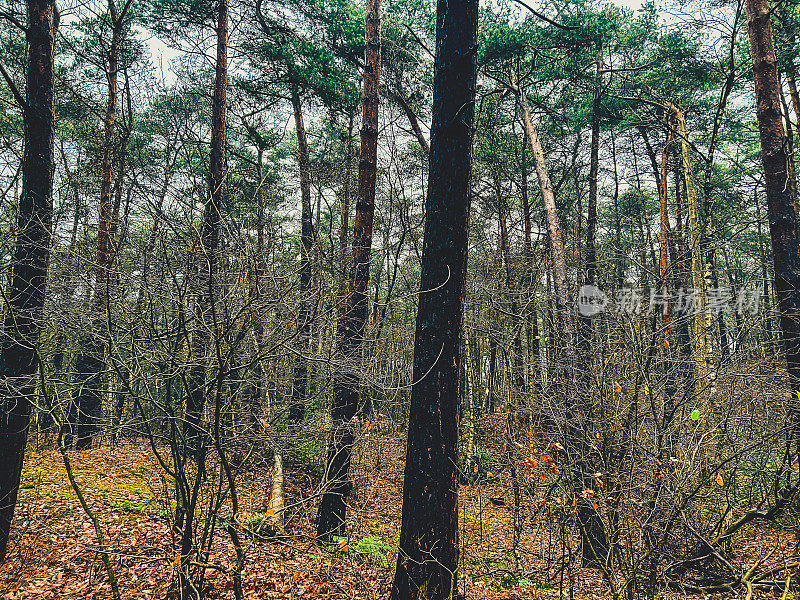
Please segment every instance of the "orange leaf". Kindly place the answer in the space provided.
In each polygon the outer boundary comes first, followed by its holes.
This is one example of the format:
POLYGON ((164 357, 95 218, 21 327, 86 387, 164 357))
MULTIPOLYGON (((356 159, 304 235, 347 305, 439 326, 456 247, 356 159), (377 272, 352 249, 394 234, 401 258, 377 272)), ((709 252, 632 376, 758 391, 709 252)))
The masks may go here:
POLYGON ((724 481, 721 475, 721 474, 718 473, 715 480, 717 484, 721 487, 724 485, 724 481))
POLYGON ((618 393, 622 393, 622 389, 621 385, 617 382, 614 382, 614 387, 616 392, 618 393))
POLYGON ((265 514, 266 517, 271 517, 275 516, 275 513, 273 509, 269 509, 265 514))
POLYGON ((181 555, 179 554, 177 555, 176 555, 174 559, 174 563, 175 565, 179 565, 181 561, 181 555))
POLYGON ((593 502, 592 505, 594 510, 597 510, 598 508, 598 506, 596 502, 593 502))
POLYGON ((547 479, 547 475, 545 471, 541 471, 543 472, 540 472, 539 476, 542 481, 544 481, 547 479))

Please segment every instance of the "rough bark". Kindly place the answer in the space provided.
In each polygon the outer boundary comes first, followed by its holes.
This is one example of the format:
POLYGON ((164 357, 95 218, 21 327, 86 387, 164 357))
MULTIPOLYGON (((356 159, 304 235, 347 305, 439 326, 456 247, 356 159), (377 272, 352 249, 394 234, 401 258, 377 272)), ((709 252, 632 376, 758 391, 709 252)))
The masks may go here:
POLYGON ((337 353, 346 366, 334 374, 334 398, 332 410, 333 430, 328 449, 325 491, 319 508, 317 524, 317 536, 328 541, 332 536, 345 534, 346 500, 352 488, 349 473, 353 445, 355 438, 354 421, 358 408, 365 333, 368 309, 368 291, 372 245, 376 182, 381 34, 380 29, 380 0, 368 0, 365 21, 366 51, 362 100, 363 108, 359 170, 359 187, 353 232, 352 257, 347 296, 341 322, 337 324, 337 353))
POLYGON ((45 297, 52 227, 52 198, 54 169, 53 146, 54 115, 53 110, 54 81, 53 70, 54 41, 58 20, 54 0, 27 0, 28 33, 27 90, 24 110, 24 152, 22 168, 22 186, 17 219, 17 235, 11 269, 11 285, 6 296, 5 321, 0 350, 0 439, 3 450, 0 462, 0 562, 5 560, 22 469, 33 397, 36 389, 37 355, 36 348, 45 297))
POLYGON ((411 599, 442 600, 451 598, 456 592, 458 552, 458 434, 461 403, 461 345, 469 221, 471 166, 476 72, 478 1, 470 0, 456 3, 440 0, 437 4, 437 27, 431 148, 419 302, 416 328, 411 400, 403 493, 403 509, 397 566, 391 596, 392 600, 411 599))
POLYGON ((764 171, 770 232, 773 248, 774 282, 785 354, 792 392, 787 425, 789 452, 796 457, 800 440, 800 414, 796 400, 800 382, 800 239, 798 235, 798 217, 793 207, 793 200, 788 182, 785 136, 781 115, 778 74, 770 21, 770 8, 768 0, 747 0, 748 29, 754 78, 758 122, 764 171))

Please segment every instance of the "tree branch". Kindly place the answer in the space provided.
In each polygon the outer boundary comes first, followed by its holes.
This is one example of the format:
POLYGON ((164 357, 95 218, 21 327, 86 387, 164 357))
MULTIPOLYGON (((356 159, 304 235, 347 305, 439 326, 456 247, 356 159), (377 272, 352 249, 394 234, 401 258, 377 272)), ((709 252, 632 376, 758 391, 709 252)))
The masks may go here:
POLYGON ((11 23, 16 27, 21 30, 27 35, 28 29, 13 15, 9 13, 0 11, 0 18, 5 19, 11 23))
POLYGON ((0 74, 6 82, 13 96, 22 109, 24 113, 29 112, 30 108, 28 104, 21 94, 15 83, 1 63, 0 64, 0 74))
POLYGON ((535 16, 560 29, 568 31, 574 31, 579 29, 579 26, 567 26, 556 22, 539 12, 534 9, 529 5, 522 0, 513 0, 531 12, 535 16))

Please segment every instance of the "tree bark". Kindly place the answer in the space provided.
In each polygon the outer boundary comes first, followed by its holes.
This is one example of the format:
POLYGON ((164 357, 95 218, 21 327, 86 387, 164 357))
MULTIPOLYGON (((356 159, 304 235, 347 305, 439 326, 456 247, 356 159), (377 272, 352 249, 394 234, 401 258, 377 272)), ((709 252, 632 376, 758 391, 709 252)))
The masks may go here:
POLYGON ((226 135, 227 61, 228 23, 228 0, 219 0, 217 27, 217 40, 214 91, 212 101, 212 124, 208 178, 208 193, 205 207, 199 247, 196 257, 197 263, 196 321, 190 345, 192 364, 189 375, 189 387, 185 413, 184 435, 188 449, 195 454, 206 444, 200 440, 202 416, 206 403, 206 385, 207 357, 215 319, 215 296, 214 289, 221 233, 221 212, 224 198, 226 135))
POLYGON ((114 148, 117 111, 119 60, 122 39, 125 11, 118 13, 114 0, 108 0, 108 15, 112 29, 112 36, 108 54, 107 87, 106 107, 103 122, 103 148, 101 162, 101 182, 98 224, 94 298, 89 309, 89 322, 81 340, 75 366, 77 383, 80 391, 77 398, 78 420, 76 431, 76 448, 80 450, 89 448, 98 432, 101 418, 104 381, 105 326, 106 322, 105 312, 110 292, 113 255, 112 231, 114 230, 112 189, 114 148))
POLYGON ((0 355, 0 441, 3 449, 0 461, 0 562, 5 560, 23 464, 33 396, 36 388, 37 358, 37 342, 45 296, 52 229, 52 196, 55 165, 53 155, 54 115, 53 111, 54 79, 53 65, 54 41, 58 20, 54 0, 27 0, 27 33, 28 47, 26 104, 23 108, 24 124, 24 152, 22 168, 22 188, 17 217, 17 235, 11 271, 11 286, 6 296, 5 319, 0 355))
POLYGON ((298 148, 298 158, 301 194, 301 238, 300 283, 298 310, 298 332, 297 337, 299 352, 294 361, 292 394, 289 407, 289 420, 292 427, 299 425, 304 418, 308 380, 308 360, 306 354, 308 352, 311 338, 312 312, 312 287, 311 256, 315 235, 312 219, 310 159, 299 91, 295 85, 291 90, 291 95, 298 148))
POLYGON ((362 100, 363 108, 359 170, 359 187, 353 232, 352 263, 349 274, 348 294, 342 321, 337 326, 337 353, 345 365, 334 374, 334 400, 332 410, 333 431, 328 450, 325 491, 318 511, 317 536, 328 541, 333 536, 345 534, 346 500, 352 488, 349 473, 353 445, 355 440, 354 419, 358 409, 359 398, 360 372, 363 367, 363 351, 368 309, 368 291, 372 245, 377 169, 377 150, 381 37, 380 0, 368 0, 365 21, 365 65, 362 100))
MULTIPOLYGON (((596 287, 597 279, 597 266, 596 241, 598 190, 600 128, 600 114, 602 95, 602 82, 603 56, 602 49, 598 52, 596 70, 595 91, 593 103, 590 154, 589 194, 587 216, 585 262, 584 268, 585 276, 584 285, 596 287)), ((581 359, 585 364, 583 370, 584 380, 588 379, 588 367, 591 360, 591 347, 593 335, 591 316, 587 315, 580 315, 578 324, 579 340, 581 359)))
POLYGON ((797 393, 800 388, 800 239, 798 235, 798 222, 788 181, 785 135, 781 118, 778 75, 770 19, 770 8, 768 0, 747 0, 748 25, 755 90, 758 122, 764 171, 770 232, 773 248, 774 280, 785 354, 792 392, 788 413, 787 431, 788 435, 787 445, 791 460, 796 457, 800 440, 800 412, 798 408, 797 393))
MULTIPOLYGON (((677 122, 677 128, 681 141, 680 145, 682 172, 688 217, 691 259, 690 268, 694 296, 693 303, 689 308, 693 315, 693 328, 692 335, 695 371, 695 392, 698 400, 709 397, 711 384, 713 377, 709 338, 712 325, 712 319, 708 311, 706 269, 703 258, 703 238, 697 199, 693 178, 688 135, 683 112, 675 106, 669 107, 677 122)), ((706 409, 713 409, 712 405, 708 404, 706 409)), ((708 414, 710 410, 703 411, 708 414)))
POLYGON ((437 4, 437 26, 431 149, 418 314, 416 326, 412 391, 403 490, 403 509, 397 566, 391 596, 393 600, 421 599, 438 600, 450 599, 456 592, 458 552, 458 435, 461 401, 461 340, 467 257, 476 69, 478 0, 466 0, 457 3, 439 0, 437 4))

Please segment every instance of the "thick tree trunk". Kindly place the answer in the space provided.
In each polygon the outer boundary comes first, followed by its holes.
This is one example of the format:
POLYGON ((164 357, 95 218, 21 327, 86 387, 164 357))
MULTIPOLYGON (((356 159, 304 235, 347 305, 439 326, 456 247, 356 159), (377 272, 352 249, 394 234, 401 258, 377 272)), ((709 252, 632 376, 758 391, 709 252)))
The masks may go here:
POLYGON ((442 600, 452 598, 456 592, 458 561, 458 436, 461 401, 461 342, 468 241, 472 144, 476 74, 478 0, 466 0, 457 3, 439 0, 437 6, 437 31, 430 163, 419 301, 415 339, 413 380, 403 492, 403 509, 397 565, 391 596, 392 600, 442 600))
POLYGON ((292 427, 298 426, 304 418, 308 381, 308 359, 306 355, 309 349, 311 338, 312 314, 312 285, 311 256, 315 235, 312 219, 311 196, 311 178, 309 153, 300 97, 298 89, 293 86, 291 94, 298 148, 298 157, 301 194, 301 237, 300 282, 298 310, 298 329, 297 340, 299 351, 294 361, 292 394, 289 407, 289 420, 292 427))
POLYGON ((17 217, 17 235, 11 270, 11 286, 6 295, 5 320, 0 350, 0 438, 3 450, 0 461, 0 562, 5 560, 23 464, 33 396, 36 388, 37 358, 37 339, 40 328, 45 295, 51 238, 53 177, 55 169, 53 154, 53 133, 54 123, 53 102, 54 82, 53 69, 54 39, 58 22, 53 0, 27 0, 28 28, 27 95, 24 113, 24 152, 22 168, 22 188, 17 217))
POLYGON ((786 359, 792 390, 787 425, 790 459, 796 458, 800 441, 800 412, 797 401, 797 393, 800 388, 800 240, 798 236, 798 218, 788 182, 785 136, 781 117, 778 74, 770 21, 770 6, 768 0, 747 0, 748 25, 757 107, 757 117, 762 151, 770 230, 773 248, 774 280, 786 359))
POLYGON ((197 264, 196 321, 190 346, 192 364, 189 375, 189 386, 185 412, 184 436, 189 452, 197 453, 205 444, 200 440, 202 416, 206 402, 206 373, 208 365, 207 356, 214 326, 215 314, 215 277, 217 269, 221 229, 221 213, 224 196, 225 171, 226 132, 228 9, 228 0, 220 0, 218 9, 215 84, 212 102, 212 120, 208 180, 209 188, 204 213, 199 250, 196 256, 197 264))
POLYGON ((328 449, 325 490, 319 509, 317 523, 317 536, 328 541, 332 536, 345 534, 346 500, 352 487, 349 476, 350 463, 355 436, 354 423, 359 401, 360 372, 363 367, 363 350, 368 308, 368 291, 372 245, 376 182, 381 34, 380 29, 380 0, 368 0, 365 21, 365 64, 362 100, 363 108, 359 170, 359 188, 353 232, 352 263, 349 274, 349 286, 342 323, 337 324, 337 353, 346 366, 334 374, 334 397, 332 411, 333 432, 328 449))

